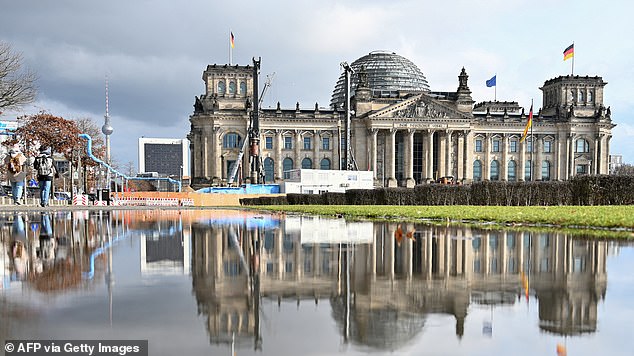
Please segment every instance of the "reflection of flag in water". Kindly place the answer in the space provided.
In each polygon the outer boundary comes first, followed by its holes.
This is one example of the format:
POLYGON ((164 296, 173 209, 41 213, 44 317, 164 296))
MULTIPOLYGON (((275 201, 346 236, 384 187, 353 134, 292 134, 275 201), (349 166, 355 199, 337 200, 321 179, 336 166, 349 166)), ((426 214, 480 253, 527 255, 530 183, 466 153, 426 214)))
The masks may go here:
POLYGON ((557 355, 560 356, 565 356, 567 355, 567 351, 565 346, 561 344, 557 344, 556 351, 557 349, 557 355))
POLYGON ((398 246, 400 246, 401 243, 403 238, 403 233, 402 229, 400 225, 398 225, 397 228, 394 233, 394 236, 398 246))
POLYGON ((399 224, 396 229, 394 233, 394 236, 398 246, 400 246, 401 243, 403 239, 403 236, 407 237, 408 239, 415 240, 414 232, 416 231, 413 227, 411 231, 405 231, 405 234, 404 232, 400 224, 399 224))
POLYGON ((529 283, 528 278, 524 272, 522 270, 521 274, 521 278, 522 288, 524 289, 525 293, 526 300, 528 300, 529 292, 529 283))

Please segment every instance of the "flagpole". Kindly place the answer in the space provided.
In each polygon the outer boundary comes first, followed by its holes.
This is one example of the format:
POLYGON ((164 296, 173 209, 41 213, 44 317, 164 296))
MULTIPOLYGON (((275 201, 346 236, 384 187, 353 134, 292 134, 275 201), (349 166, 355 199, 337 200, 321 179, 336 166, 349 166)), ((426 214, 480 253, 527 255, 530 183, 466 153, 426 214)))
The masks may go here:
POLYGON ((574 76, 574 62, 575 58, 574 49, 574 40, 573 43, 573 50, 572 63, 571 76, 574 76))
MULTIPOLYGON (((531 132, 531 156, 530 181, 533 181, 534 171, 534 164, 533 153, 535 149, 534 143, 533 128, 533 122, 531 122, 531 128, 530 126, 531 132)), ((533 99, 531 99, 531 109, 533 106, 533 99)))
POLYGON ((494 87, 494 101, 497 101, 496 90, 497 92, 497 72, 495 75, 496 81, 496 85, 494 87))

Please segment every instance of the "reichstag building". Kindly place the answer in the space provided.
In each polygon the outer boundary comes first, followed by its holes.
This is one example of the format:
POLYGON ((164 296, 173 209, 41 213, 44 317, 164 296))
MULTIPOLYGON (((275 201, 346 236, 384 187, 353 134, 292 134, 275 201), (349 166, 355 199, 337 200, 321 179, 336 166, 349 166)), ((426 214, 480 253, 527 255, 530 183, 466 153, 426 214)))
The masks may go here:
MULTIPOLYGON (((453 182, 466 183, 483 180, 525 181, 532 180, 566 180, 577 174, 607 174, 611 133, 614 126, 609 108, 603 104, 603 92, 606 82, 599 76, 566 75, 546 80, 541 88, 542 104, 534 103, 533 126, 524 142, 520 140, 529 116, 529 109, 521 107, 514 101, 491 101, 475 103, 468 85, 468 75, 465 69, 458 71, 457 89, 453 91, 433 91, 421 70, 409 60, 394 53, 375 51, 349 64, 354 71, 351 77, 351 153, 356 169, 374 171, 375 186, 406 187, 437 181, 447 176, 453 182)), ((205 86, 205 93, 195 98, 194 113, 190 116, 191 174, 193 187, 225 182, 229 176, 248 133, 253 97, 253 66, 215 65, 207 65, 202 76, 205 86)), ((329 109, 310 107, 281 108, 279 102, 276 108, 260 109, 260 152, 266 183, 282 183, 292 169, 339 169, 343 167, 341 147, 345 144, 345 73, 335 83, 329 109)), ((247 151, 242 158, 241 177, 249 177, 249 159, 247 151)))

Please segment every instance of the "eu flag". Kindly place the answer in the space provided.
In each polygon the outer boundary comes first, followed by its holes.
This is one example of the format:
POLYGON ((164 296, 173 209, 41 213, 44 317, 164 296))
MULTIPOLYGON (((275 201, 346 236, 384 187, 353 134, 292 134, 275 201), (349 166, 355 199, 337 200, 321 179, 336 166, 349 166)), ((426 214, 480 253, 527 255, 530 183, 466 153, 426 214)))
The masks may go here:
POLYGON ((496 86, 496 75, 494 75, 491 79, 487 80, 486 81, 486 85, 487 87, 491 87, 496 86))

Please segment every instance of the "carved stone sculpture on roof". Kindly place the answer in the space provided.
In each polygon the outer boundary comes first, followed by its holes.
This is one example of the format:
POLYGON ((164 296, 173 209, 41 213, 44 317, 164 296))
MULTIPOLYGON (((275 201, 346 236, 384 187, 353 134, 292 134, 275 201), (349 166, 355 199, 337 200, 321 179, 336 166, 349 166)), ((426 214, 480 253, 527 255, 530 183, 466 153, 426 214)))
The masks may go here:
POLYGON ((203 112, 203 106, 201 102, 199 97, 196 97, 194 107, 194 111, 195 113, 199 113, 203 112))

